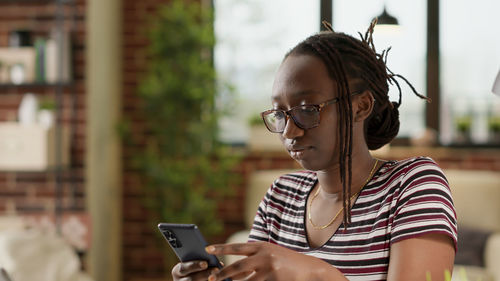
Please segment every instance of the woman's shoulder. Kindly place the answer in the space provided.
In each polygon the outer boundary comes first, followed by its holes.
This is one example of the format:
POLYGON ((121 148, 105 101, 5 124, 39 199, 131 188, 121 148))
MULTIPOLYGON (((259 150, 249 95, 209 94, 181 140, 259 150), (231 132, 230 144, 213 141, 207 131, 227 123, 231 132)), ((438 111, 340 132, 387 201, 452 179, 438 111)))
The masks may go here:
POLYGON ((410 175, 414 173, 419 173, 427 171, 433 171, 439 173, 443 173, 439 166, 432 158, 424 156, 420 156, 399 160, 395 160, 387 161, 381 170, 382 173, 396 173, 402 176, 406 176, 410 175))
POLYGON ((394 168, 412 168, 420 166, 438 166, 438 165, 432 158, 425 156, 415 156, 417 157, 412 157, 404 159, 388 161, 390 166, 394 168))
POLYGON ((419 156, 400 160, 391 160, 386 162, 381 168, 377 176, 376 182, 383 186, 392 188, 397 187, 397 189, 405 189, 408 187, 423 186, 427 183, 439 183, 448 186, 447 180, 442 170, 436 162, 430 157, 419 156))
POLYGON ((448 182, 442 170, 436 162, 432 158, 420 156, 421 157, 415 157, 394 161, 388 161, 385 168, 380 177, 385 178, 386 182, 391 182, 393 186, 396 185, 401 192, 404 190, 408 191, 413 189, 413 191, 434 189, 438 186, 447 192, 449 191, 448 182))

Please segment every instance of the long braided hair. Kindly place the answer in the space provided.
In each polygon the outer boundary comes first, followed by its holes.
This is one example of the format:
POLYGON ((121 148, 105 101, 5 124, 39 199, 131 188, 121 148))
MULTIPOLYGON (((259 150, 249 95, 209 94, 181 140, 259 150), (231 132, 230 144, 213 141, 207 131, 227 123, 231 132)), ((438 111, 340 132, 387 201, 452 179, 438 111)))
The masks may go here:
POLYGON ((370 90, 374 97, 375 101, 372 113, 365 121, 364 132, 365 139, 370 150, 375 150, 390 142, 398 133, 400 124, 398 108, 401 104, 402 90, 396 78, 402 79, 419 98, 431 100, 419 94, 407 79, 398 74, 394 74, 386 65, 389 48, 377 54, 373 41, 373 32, 376 22, 376 18, 370 25, 365 34, 358 33, 360 40, 349 35, 333 31, 331 25, 326 22, 322 22, 328 30, 309 37, 301 42, 286 54, 285 58, 291 55, 312 55, 321 59, 326 66, 331 79, 335 81, 340 100, 337 104, 340 122, 338 128, 338 133, 340 137, 339 148, 340 179, 343 187, 342 197, 344 210, 343 222, 345 227, 350 223, 351 198, 352 164, 352 148, 353 128, 351 94, 348 83, 348 78, 362 81, 357 87, 363 90, 370 90), (399 102, 390 101, 388 96, 389 84, 396 85, 399 91, 399 102))

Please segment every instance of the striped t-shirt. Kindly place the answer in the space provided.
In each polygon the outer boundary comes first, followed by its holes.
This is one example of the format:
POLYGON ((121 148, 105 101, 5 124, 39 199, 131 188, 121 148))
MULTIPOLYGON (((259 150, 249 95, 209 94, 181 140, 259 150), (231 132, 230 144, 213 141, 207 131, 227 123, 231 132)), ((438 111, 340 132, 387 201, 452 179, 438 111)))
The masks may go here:
POLYGON ((448 183, 442 171, 432 159, 423 157, 398 161, 389 161, 384 163, 374 175, 370 181, 362 190, 353 205, 351 213, 351 222, 345 231, 343 223, 331 238, 321 247, 311 248, 308 243, 305 228, 305 217, 306 203, 310 192, 317 182, 317 177, 314 172, 306 171, 283 175, 273 183, 259 206, 249 238, 250 241, 265 241, 277 244, 326 261, 338 269, 350 280, 386 280, 389 262, 390 247, 392 243, 430 233, 439 233, 452 237, 456 248, 457 234, 456 216, 448 183))

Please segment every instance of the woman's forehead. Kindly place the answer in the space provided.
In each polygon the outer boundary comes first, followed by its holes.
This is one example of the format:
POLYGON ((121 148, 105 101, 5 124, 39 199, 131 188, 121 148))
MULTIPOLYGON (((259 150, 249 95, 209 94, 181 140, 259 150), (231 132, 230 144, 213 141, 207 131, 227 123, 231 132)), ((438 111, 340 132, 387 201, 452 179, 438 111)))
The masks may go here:
MULTIPOLYGON (((344 87, 338 87, 338 82, 329 75, 327 68, 323 61, 318 57, 311 55, 289 55, 283 62, 277 72, 275 78, 272 91, 272 100, 277 101, 285 99, 311 98, 318 97, 318 99, 325 98, 333 98, 339 96, 338 90, 344 87)), ((347 79, 348 86, 347 90, 351 92, 364 90, 364 84, 362 80, 358 78, 351 79, 347 79)))
POLYGON ((319 58, 308 55, 291 55, 284 60, 276 74, 273 86, 273 97, 279 98, 279 96, 288 95, 291 97, 295 97, 303 95, 320 94, 327 90, 330 92, 333 88, 333 81, 329 76, 325 65, 319 58))
MULTIPOLYGON (((278 100, 285 96, 292 98, 296 98, 302 96, 324 95, 325 97, 330 98, 340 96, 337 92, 339 88, 336 79, 332 79, 324 62, 318 57, 313 55, 303 54, 296 55, 292 54, 285 59, 280 66, 276 74, 273 86, 273 92, 272 96, 273 100, 278 100)), ((359 78, 347 78, 348 88, 349 92, 364 90, 364 82, 359 78)))

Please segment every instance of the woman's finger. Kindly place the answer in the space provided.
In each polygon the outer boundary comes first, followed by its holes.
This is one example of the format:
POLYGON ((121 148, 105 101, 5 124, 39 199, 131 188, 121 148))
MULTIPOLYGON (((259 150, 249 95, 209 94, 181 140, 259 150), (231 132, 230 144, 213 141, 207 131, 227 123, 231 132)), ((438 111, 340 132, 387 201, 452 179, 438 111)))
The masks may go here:
POLYGON ((259 249, 261 247, 259 242, 254 242, 250 243, 241 243, 227 244, 223 244, 211 245, 206 248, 207 253, 217 255, 244 255, 249 256, 255 254, 259 249))
POLYGON ((256 281, 273 280, 268 278, 267 279, 268 273, 268 272, 261 271, 259 272, 254 272, 254 274, 253 274, 246 279, 244 280, 247 281, 256 281))
POLYGON ((250 256, 250 257, 239 260, 225 267, 218 272, 211 275, 209 281, 219 280, 223 280, 227 278, 239 279, 243 276, 247 276, 251 273, 258 270, 259 262, 262 262, 262 259, 259 260, 259 258, 254 256, 250 256))
POLYGON ((208 263, 205 261, 191 261, 189 262, 182 262, 175 265, 172 270, 172 275, 175 277, 182 277, 190 274, 196 272, 204 270, 208 268, 208 263))
POLYGON ((194 273, 187 276, 185 276, 179 279, 176 279, 176 281, 204 281, 208 280, 208 279, 211 274, 214 274, 220 270, 217 268, 212 268, 210 269, 194 273))
POLYGON ((244 272, 242 273, 232 277, 233 280, 247 280, 249 279, 245 279, 252 275, 253 274, 256 272, 244 272))

